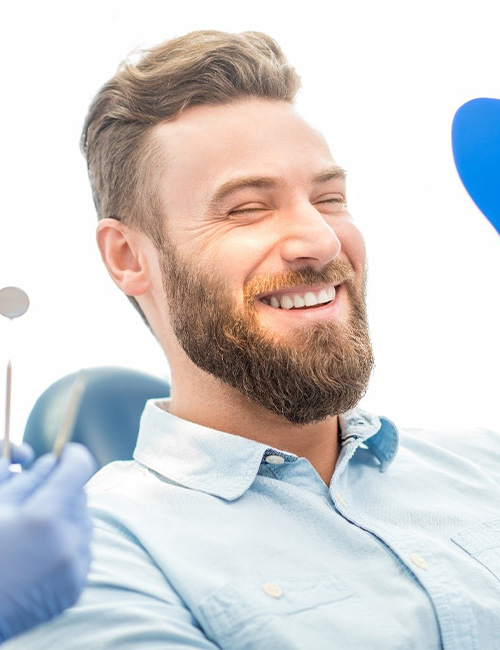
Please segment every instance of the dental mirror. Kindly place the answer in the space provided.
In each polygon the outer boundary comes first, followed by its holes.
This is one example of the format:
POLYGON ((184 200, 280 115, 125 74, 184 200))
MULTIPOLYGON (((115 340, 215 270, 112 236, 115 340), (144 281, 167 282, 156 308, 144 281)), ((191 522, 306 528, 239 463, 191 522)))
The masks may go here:
MULTIPOLYGON (((25 314, 29 307, 29 299, 26 293, 22 289, 15 287, 6 287, 0 290, 0 314, 11 320, 21 316, 25 314)), ((7 365, 6 386, 5 417, 5 424, 4 437, 2 447, 2 457, 10 460, 10 421, 11 399, 12 377, 12 364, 9 357, 7 365)))
POLYGON ((13 319, 21 316, 29 309, 29 299, 26 293, 22 289, 15 287, 6 287, 0 290, 0 314, 12 320, 13 319))

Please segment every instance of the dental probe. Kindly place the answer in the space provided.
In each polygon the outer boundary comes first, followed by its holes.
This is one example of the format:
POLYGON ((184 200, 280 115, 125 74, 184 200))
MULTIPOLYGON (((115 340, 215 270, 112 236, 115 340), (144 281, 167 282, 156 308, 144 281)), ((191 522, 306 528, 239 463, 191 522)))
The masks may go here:
POLYGON ((56 437, 52 451, 58 458, 60 457, 65 445, 71 437, 78 413, 79 408, 85 387, 86 379, 85 370, 81 369, 78 373, 73 385, 68 405, 64 417, 63 422, 56 437))
MULTIPOLYGON (((25 314, 29 307, 29 299, 26 293, 22 289, 15 287, 6 287, 0 290, 0 314, 6 317, 12 322, 14 318, 17 318, 25 314)), ((5 421, 4 437, 2 447, 2 458, 10 458, 10 420, 11 404, 12 382, 12 364, 9 357, 7 365, 6 386, 5 421)))

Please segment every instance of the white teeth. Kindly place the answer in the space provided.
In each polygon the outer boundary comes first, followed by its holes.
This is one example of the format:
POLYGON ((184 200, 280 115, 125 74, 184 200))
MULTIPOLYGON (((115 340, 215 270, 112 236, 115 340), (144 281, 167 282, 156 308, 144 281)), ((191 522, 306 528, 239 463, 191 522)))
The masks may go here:
POLYGON ((305 293, 303 296, 298 294, 284 294, 278 297, 277 296, 273 296, 262 298, 262 302, 273 307, 288 310, 295 308, 311 307, 320 304, 325 304, 335 299, 336 293, 336 288, 332 286, 320 290, 316 293, 310 291, 305 293))
POLYGON ((304 298, 306 307, 313 306, 317 304, 318 304, 318 300, 315 294, 311 292, 306 292, 304 298))
POLYGON ((287 310, 291 309, 294 305, 292 299, 287 295, 282 295, 280 301, 280 305, 282 309, 286 309, 287 310))
POLYGON ((330 298, 329 300, 327 293, 325 289, 322 289, 317 295, 318 304, 320 303, 324 303, 329 302, 330 298))
POLYGON ((280 302, 275 296, 271 296, 270 300, 270 304, 272 307, 279 308, 280 306, 280 302))

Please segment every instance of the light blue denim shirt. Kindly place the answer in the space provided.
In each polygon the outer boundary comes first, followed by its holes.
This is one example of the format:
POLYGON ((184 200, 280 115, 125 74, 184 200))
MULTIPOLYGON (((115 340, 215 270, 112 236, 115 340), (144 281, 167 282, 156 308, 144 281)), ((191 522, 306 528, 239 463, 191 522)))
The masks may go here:
POLYGON ((90 483, 90 502, 95 518, 94 559, 88 586, 78 604, 61 617, 9 643, 5 647, 28 649, 124 649, 331 650, 423 649, 494 650, 500 648, 500 436, 484 430, 447 434, 417 430, 400 432, 389 420, 355 410, 341 418, 342 450, 329 488, 306 459, 244 438, 199 426, 167 414, 167 402, 149 402, 143 416, 134 461, 114 463, 102 469, 90 483))

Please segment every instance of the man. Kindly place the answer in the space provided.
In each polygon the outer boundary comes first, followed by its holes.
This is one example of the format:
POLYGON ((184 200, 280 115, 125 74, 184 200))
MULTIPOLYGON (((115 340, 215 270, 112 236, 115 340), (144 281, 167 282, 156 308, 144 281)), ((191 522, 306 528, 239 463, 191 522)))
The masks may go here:
POLYGON ((83 142, 99 218, 97 240, 109 274, 142 313, 168 357, 172 375, 172 399, 148 404, 142 419, 134 461, 108 465, 91 481, 90 500, 95 518, 94 562, 82 600, 60 619, 20 638, 18 648, 173 648, 226 649, 494 648, 500 635, 500 438, 486 430, 442 437, 430 432, 404 433, 398 450, 398 431, 393 423, 355 408, 367 386, 373 363, 364 302, 366 266, 364 242, 346 206, 345 176, 322 137, 297 114, 292 103, 300 82, 275 42, 265 35, 198 32, 155 47, 137 64, 124 65, 96 97, 86 121, 83 142))

